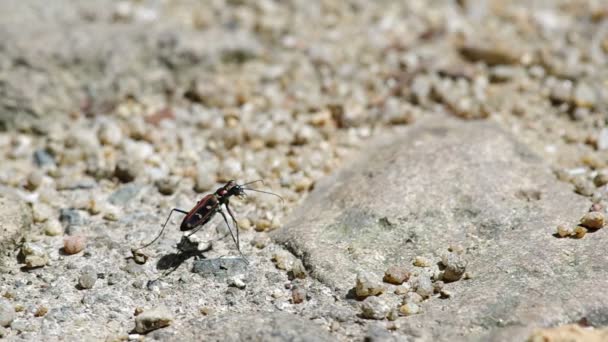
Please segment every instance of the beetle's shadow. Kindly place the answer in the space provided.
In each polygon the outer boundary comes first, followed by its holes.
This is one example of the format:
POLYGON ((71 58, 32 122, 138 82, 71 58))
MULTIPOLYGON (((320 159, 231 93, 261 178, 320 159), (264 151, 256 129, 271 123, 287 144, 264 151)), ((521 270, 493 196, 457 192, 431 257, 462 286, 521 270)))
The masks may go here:
POLYGON ((156 269, 162 271, 166 271, 163 276, 167 276, 172 273, 180 267, 184 262, 193 257, 198 259, 199 258, 205 258, 203 254, 211 249, 211 245, 210 247, 203 250, 191 251, 180 251, 177 253, 173 253, 167 254, 161 257, 158 261, 156 265, 156 269))

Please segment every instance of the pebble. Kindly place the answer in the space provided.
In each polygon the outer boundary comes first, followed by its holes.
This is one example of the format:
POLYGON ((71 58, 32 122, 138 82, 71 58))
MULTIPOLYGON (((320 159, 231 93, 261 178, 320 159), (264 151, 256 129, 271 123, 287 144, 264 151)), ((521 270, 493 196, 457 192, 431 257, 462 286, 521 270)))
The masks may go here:
POLYGON ((394 321, 398 319, 399 315, 399 311, 396 309, 391 309, 387 315, 387 319, 390 321, 394 321))
POLYGON ((575 87, 573 94, 573 100, 575 104, 579 107, 592 108, 596 105, 596 94, 593 88, 586 83, 580 81, 575 87))
POLYGON ((597 140, 597 149, 599 150, 603 150, 608 149, 608 128, 603 128, 600 132, 598 137, 597 140))
POLYGON ((45 316, 48 312, 48 308, 44 306, 39 306, 34 314, 35 317, 41 317, 45 316))
POLYGON ((404 295, 411 291, 411 286, 408 284, 410 283, 405 283, 401 285, 396 287, 394 293, 398 295, 404 295))
POLYGON ((79 226, 84 225, 85 221, 81 214, 78 210, 72 209, 60 209, 60 218, 59 216, 60 221, 69 226, 79 226))
POLYGON ((49 260, 46 251, 40 246, 30 243, 24 243, 21 249, 21 253, 25 256, 25 263, 27 268, 43 267, 47 264, 49 260))
POLYGON ((385 319, 390 310, 390 308, 382 298, 376 297, 367 297, 361 305, 361 315, 363 318, 379 320, 385 319))
POLYGON ((177 187, 177 179, 175 179, 170 177, 166 177, 160 179, 155 182, 155 185, 159 192, 160 193, 165 196, 172 195, 175 191, 177 187))
POLYGON ((299 259, 295 259, 292 266, 291 270, 289 271, 289 275, 290 279, 304 279, 307 277, 307 273, 305 268, 301 260, 299 259))
POLYGON ((205 192, 212 189, 216 184, 216 179, 215 174, 207 171, 198 171, 195 181, 194 190, 200 193, 205 192))
POLYGON ((292 290, 292 302, 295 304, 299 304, 303 302, 306 298, 306 291, 304 288, 297 286, 295 286, 292 290))
POLYGON ((38 167, 43 167, 48 166, 55 165, 55 161, 53 156, 45 150, 43 149, 39 149, 34 152, 33 156, 34 160, 38 167))
POLYGON ((239 277, 235 277, 237 276, 229 278, 227 282, 229 286, 235 287, 239 289, 245 289, 246 287, 246 285, 244 281, 239 277))
POLYGON ((81 275, 79 276, 78 283, 81 289, 92 289, 95 284, 97 279, 97 275, 94 269, 90 266, 85 266, 81 271, 81 275))
POLYGON ((256 235, 251 241, 251 245, 257 247, 255 248, 261 249, 265 248, 270 242, 270 238, 268 236, 264 235, 256 235))
POLYGON ((414 284, 415 292, 421 296, 422 298, 426 298, 430 297, 433 293, 434 291, 432 283, 430 278, 426 276, 422 275, 420 275, 415 279, 414 284))
POLYGON ((279 269, 289 271, 291 270, 294 263, 295 259, 292 254, 286 251, 282 250, 275 252, 272 257, 272 261, 276 264, 274 265, 279 269))
POLYGON ((116 123, 109 121, 102 123, 99 129, 97 136, 101 144, 115 146, 119 145, 122 139, 122 133, 120 127, 116 123))
POLYGON ((584 227, 580 226, 576 226, 574 229, 573 235, 572 235, 573 237, 578 239, 583 238, 586 234, 588 230, 584 227))
POLYGON ((238 225, 237 223, 239 229, 244 230, 249 230, 252 228, 252 224, 250 220, 247 218, 242 218, 237 220, 238 225))
POLYGON ((152 309, 147 310, 136 316, 135 321, 135 331, 141 334, 145 333, 161 328, 169 326, 172 323, 173 319, 171 312, 165 307, 157 307, 152 309))
POLYGON ((397 285, 401 285, 401 284, 409 279, 410 274, 404 267, 396 266, 390 266, 385 272, 383 279, 383 281, 389 283, 397 285))
POLYGON ((15 318, 15 311, 13 305, 8 301, 4 299, 0 299, 0 327, 9 327, 15 318))
POLYGON ((110 221, 116 221, 120 218, 121 210, 116 206, 109 204, 105 204, 103 207, 103 216, 102 214, 103 219, 110 221))
POLYGON ((43 179, 43 174, 39 171, 37 170, 30 172, 27 178, 25 186, 27 190, 33 191, 37 189, 42 183, 43 179))
POLYGON ((601 171, 597 173, 593 180, 596 187, 601 187, 607 184, 608 184, 608 172, 604 171, 601 171))
POLYGON ((573 184, 575 188, 575 192, 581 195, 586 196, 592 196, 595 190, 594 187, 592 183, 582 178, 578 177, 573 179, 572 180, 572 184, 573 184))
POLYGON ((272 225, 272 222, 269 220, 264 218, 260 218, 255 221, 255 230, 259 232, 261 232, 269 230, 272 225))
POLYGON ((415 265, 413 266, 422 267, 430 267, 432 264, 431 260, 425 257, 421 256, 416 256, 413 263, 415 265))
POLYGON ((463 258, 456 254, 449 253, 442 256, 442 263, 445 267, 442 279, 447 282, 457 281, 465 274, 467 262, 463 258))
POLYGON ((561 238, 571 236, 574 232, 572 228, 562 225, 558 225, 557 228, 557 233, 561 238))
POLYGON ((600 212, 595 211, 593 212, 589 212, 587 213, 581 218, 580 223, 581 226, 591 229, 600 229, 604 227, 605 223, 605 215, 600 212))
POLYGON ((139 165, 136 163, 128 159, 120 159, 116 164, 114 174, 121 182, 126 183, 131 182, 135 180, 138 174, 139 165))
POLYGON ((53 216, 54 212, 52 208, 48 205, 43 203, 38 202, 33 204, 32 209, 32 217, 34 221, 34 222, 38 222, 38 223, 47 221, 47 220, 53 216))
POLYGON ((63 227, 60 222, 56 219, 50 219, 45 222, 44 229, 45 234, 49 236, 57 236, 63 234, 64 230, 63 227))
POLYGON ((420 308, 418 304, 414 303, 406 303, 399 308, 399 312, 404 316, 408 316, 416 314, 420 312, 420 308))
POLYGON ((114 205, 123 206, 132 200, 138 195, 142 188, 140 185, 134 184, 129 184, 123 186, 117 190, 112 193, 108 198, 108 202, 114 205))
POLYGON ((63 250, 66 254, 71 255, 78 253, 83 250, 86 246, 86 237, 78 235, 74 236, 69 236, 64 238, 63 245, 64 245, 63 250))
POLYGON ((385 289, 384 285, 375 279, 375 275, 371 273, 363 271, 358 274, 356 280, 356 288, 355 286, 356 295, 361 298, 371 296, 376 296, 384 293, 385 289))

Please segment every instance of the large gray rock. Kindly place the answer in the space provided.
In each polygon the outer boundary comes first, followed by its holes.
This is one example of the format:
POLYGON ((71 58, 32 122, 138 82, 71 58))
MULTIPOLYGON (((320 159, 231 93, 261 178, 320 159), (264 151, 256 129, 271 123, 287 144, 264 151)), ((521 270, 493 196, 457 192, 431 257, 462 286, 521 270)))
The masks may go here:
POLYGON ((555 238, 553 234, 557 224, 575 224, 589 206, 586 200, 574 194, 568 186, 557 181, 543 161, 515 139, 491 122, 462 122, 442 119, 440 123, 427 122, 412 126, 400 137, 377 142, 367 153, 335 175, 318 183, 304 204, 294 212, 292 221, 282 230, 276 232, 274 237, 303 259, 313 276, 345 295, 354 288, 357 272, 370 270, 380 277, 390 265, 410 264, 416 255, 431 254, 438 256, 454 243, 466 247, 467 270, 475 276, 470 280, 461 280, 445 286, 454 294, 450 300, 432 299, 424 305, 424 314, 406 318, 405 331, 440 340, 457 337, 467 339, 506 338, 510 340, 523 340, 529 335, 531 327, 577 320, 585 317, 603 324, 608 323, 608 304, 603 286, 608 280, 608 264, 605 256, 606 234, 601 230, 580 240, 555 238))
POLYGON ((191 329, 185 329, 180 332, 180 339, 187 340, 224 341, 257 341, 280 342, 286 341, 301 342, 321 342, 334 340, 325 329, 310 321, 291 314, 280 312, 249 312, 251 313, 221 315, 205 319, 192 320, 186 325, 192 325, 191 329), (190 331, 193 336, 187 336, 190 331))

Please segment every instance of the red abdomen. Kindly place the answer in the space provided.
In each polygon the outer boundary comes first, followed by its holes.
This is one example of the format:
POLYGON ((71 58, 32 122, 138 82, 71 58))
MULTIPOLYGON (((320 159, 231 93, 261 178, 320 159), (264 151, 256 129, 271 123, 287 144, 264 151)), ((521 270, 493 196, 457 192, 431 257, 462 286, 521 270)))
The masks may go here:
POLYGON ((185 216, 180 226, 180 231, 186 231, 191 230, 208 222, 216 213, 220 203, 219 202, 214 194, 209 194, 204 197, 199 201, 195 207, 191 209, 189 213, 185 216))

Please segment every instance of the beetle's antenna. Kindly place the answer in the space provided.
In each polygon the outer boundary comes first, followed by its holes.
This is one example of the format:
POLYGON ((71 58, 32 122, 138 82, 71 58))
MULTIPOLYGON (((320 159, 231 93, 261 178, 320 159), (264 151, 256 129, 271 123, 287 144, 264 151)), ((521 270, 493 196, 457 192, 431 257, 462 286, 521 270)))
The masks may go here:
POLYGON ((258 182, 263 182, 261 183, 265 185, 264 180, 262 179, 258 179, 260 180, 257 180, 245 183, 240 186, 244 186, 258 182))
POLYGON ((243 188, 243 190, 247 190, 252 191, 263 193, 273 195, 277 197, 281 200, 282 204, 284 204, 284 198, 279 195, 275 193, 259 190, 248 188, 243 188))

